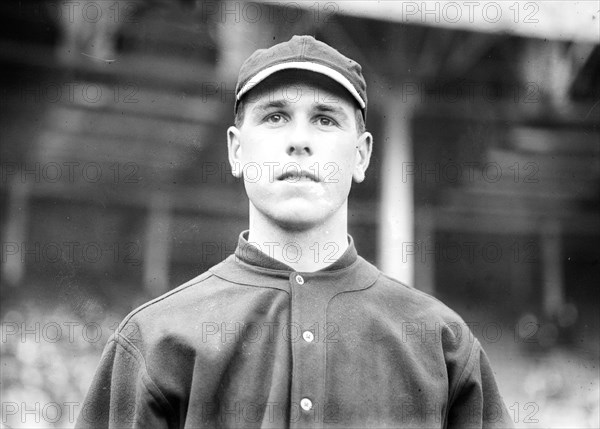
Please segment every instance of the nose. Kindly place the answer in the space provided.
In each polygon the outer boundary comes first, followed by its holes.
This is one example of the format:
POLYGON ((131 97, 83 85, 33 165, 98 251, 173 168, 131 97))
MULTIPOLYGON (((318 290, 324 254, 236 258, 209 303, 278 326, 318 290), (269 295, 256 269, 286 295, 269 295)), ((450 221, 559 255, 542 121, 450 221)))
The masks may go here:
POLYGON ((304 121, 297 121, 292 128, 291 126, 289 137, 288 135, 287 150, 287 155, 300 155, 304 154, 308 155, 312 155, 313 151, 312 147, 310 130, 308 124, 305 124, 304 121))

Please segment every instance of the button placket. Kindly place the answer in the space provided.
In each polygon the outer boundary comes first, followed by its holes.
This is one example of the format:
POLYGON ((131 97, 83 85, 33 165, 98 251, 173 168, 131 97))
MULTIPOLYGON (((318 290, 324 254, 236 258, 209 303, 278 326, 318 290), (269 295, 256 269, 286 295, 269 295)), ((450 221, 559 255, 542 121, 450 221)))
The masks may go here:
POLYGON ((290 428, 322 427, 322 420, 320 413, 321 402, 324 398, 325 354, 324 345, 317 340, 317 332, 325 322, 325 311, 330 292, 323 288, 306 276, 298 273, 291 273, 289 277, 292 293, 291 324, 300 327, 300 336, 295 337, 292 341, 293 363, 293 372, 291 406, 301 412, 297 419, 290 421, 290 428))

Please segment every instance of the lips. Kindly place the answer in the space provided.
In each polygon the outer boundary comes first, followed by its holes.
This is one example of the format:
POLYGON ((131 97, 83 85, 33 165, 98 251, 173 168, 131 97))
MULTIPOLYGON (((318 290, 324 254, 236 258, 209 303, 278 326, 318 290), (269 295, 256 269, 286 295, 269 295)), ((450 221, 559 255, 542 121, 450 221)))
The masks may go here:
POLYGON ((285 181, 294 182, 306 180, 308 181, 319 182, 318 178, 313 173, 306 171, 289 171, 280 175, 276 180, 282 181, 287 180, 285 181))

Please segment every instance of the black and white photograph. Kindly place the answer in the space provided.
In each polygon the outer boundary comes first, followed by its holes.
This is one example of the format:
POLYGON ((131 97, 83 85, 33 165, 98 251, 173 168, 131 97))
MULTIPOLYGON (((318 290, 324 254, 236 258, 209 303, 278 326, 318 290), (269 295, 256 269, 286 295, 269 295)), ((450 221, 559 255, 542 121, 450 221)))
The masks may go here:
POLYGON ((148 0, 13 0, 0 3, 0 359, 0 428, 206 428, 325 429, 600 428, 600 1, 464 1, 344 0, 336 1, 148 0))

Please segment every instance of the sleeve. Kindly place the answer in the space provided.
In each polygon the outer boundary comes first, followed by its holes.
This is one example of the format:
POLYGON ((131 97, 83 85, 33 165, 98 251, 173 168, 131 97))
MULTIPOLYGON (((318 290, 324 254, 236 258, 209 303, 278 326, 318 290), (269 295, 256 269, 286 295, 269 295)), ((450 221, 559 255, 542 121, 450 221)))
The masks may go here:
POLYGON ((450 399, 447 422, 447 428, 513 428, 514 425, 501 396, 488 358, 478 341, 475 341, 469 360, 460 378, 456 391, 450 399))
POLYGON ((147 372, 145 362, 139 350, 121 334, 117 332, 109 340, 102 355, 100 363, 82 407, 76 423, 75 428, 166 428, 175 426, 172 419, 174 415, 167 400, 149 376, 147 372))

